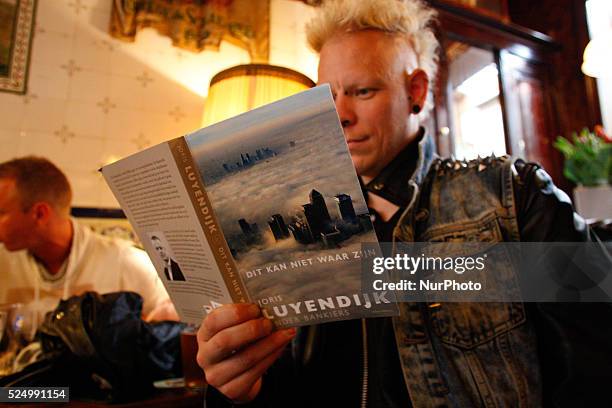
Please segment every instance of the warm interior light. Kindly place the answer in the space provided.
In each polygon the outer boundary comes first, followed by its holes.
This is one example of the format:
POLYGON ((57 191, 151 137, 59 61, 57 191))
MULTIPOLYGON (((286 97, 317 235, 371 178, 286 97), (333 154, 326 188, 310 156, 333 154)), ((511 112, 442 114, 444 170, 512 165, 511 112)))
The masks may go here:
POLYGON ((109 165, 121 159, 121 157, 114 155, 110 155, 106 157, 105 157, 102 164, 102 167, 108 165, 109 165))
POLYGON ((456 90, 470 99, 470 104, 476 106, 486 102, 498 96, 499 92, 498 71, 495 63, 491 63, 472 75, 459 85, 456 90))
POLYGON ((612 33, 598 36, 588 43, 585 49, 583 56, 582 72, 586 75, 597 78, 612 76, 612 33))
POLYGON ((470 159, 475 158, 479 155, 488 155, 492 153, 503 156, 506 152, 501 105, 499 101, 499 80, 497 67, 495 63, 490 63, 473 74, 456 87, 453 94, 453 115, 455 123, 455 144, 454 153, 456 157, 470 159))
POLYGON ((212 78, 205 105, 202 126, 207 126, 263 105, 291 95, 314 86, 314 82, 303 74, 287 68, 263 64, 248 64, 230 68, 220 72, 212 78))

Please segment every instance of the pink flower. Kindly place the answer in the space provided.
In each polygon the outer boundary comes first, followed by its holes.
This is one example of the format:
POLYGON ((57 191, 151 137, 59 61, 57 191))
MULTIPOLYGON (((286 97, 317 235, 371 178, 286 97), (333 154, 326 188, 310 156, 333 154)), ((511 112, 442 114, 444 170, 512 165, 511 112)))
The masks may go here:
POLYGON ((594 133, 603 140, 607 143, 612 143, 612 136, 605 133, 605 132, 604 128, 600 125, 595 125, 594 129, 594 133))

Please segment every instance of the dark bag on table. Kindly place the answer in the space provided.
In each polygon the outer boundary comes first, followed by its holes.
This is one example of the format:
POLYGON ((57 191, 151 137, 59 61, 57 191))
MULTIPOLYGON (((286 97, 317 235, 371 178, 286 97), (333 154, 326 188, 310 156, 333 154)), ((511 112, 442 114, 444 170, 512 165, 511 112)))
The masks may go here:
POLYGON ((44 322, 36 335, 42 345, 43 359, 16 373, 0 379, 0 386, 24 387, 29 386, 69 386, 71 399, 76 397, 117 402, 144 398, 153 391, 152 383, 156 380, 181 376, 180 333, 185 324, 174 322, 147 323, 141 319, 142 299, 138 294, 131 292, 119 292, 102 295, 92 292, 60 301, 56 309, 46 315, 44 322))

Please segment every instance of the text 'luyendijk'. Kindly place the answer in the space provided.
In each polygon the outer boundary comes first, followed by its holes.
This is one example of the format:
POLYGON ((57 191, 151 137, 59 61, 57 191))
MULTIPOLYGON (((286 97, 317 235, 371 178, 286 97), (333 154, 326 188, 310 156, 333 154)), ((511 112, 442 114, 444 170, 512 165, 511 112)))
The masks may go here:
POLYGON ((343 295, 332 297, 313 299, 278 305, 273 306, 271 315, 265 308, 263 311, 264 316, 269 319, 273 319, 276 317, 285 317, 290 313, 298 315, 304 313, 310 313, 327 310, 327 309, 346 308, 353 306, 362 307, 369 309, 373 304, 392 303, 386 297, 386 292, 375 293, 375 292, 371 294, 366 293, 347 295, 343 295))
POLYGON ((191 183, 191 187, 194 195, 197 201, 200 211, 204 217, 204 223, 208 230, 212 234, 217 232, 217 227, 213 217, 210 209, 210 205, 202 189, 200 184, 199 177, 191 166, 186 166, 185 170, 188 179, 191 183))

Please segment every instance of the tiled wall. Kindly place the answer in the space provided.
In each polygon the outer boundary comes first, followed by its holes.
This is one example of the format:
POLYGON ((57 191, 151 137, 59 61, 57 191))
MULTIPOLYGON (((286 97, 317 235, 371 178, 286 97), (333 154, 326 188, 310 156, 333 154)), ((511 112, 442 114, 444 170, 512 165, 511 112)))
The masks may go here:
MULTIPOLYGON (((151 29, 140 33, 135 43, 125 43, 111 38, 107 33, 112 0, 39 0, 29 75, 27 95, 0 94, 0 161, 29 154, 45 156, 55 162, 68 174, 75 193, 73 205, 91 207, 117 207, 116 202, 96 169, 103 164, 149 146, 199 128, 207 85, 213 74, 227 67, 250 62, 247 52, 224 42, 219 52, 207 51, 197 54, 171 47, 169 39, 160 36, 151 29)), ((303 24, 311 13, 307 6, 291 0, 272 0, 271 23, 271 63, 296 69, 316 79, 316 57, 304 45, 303 24)))

